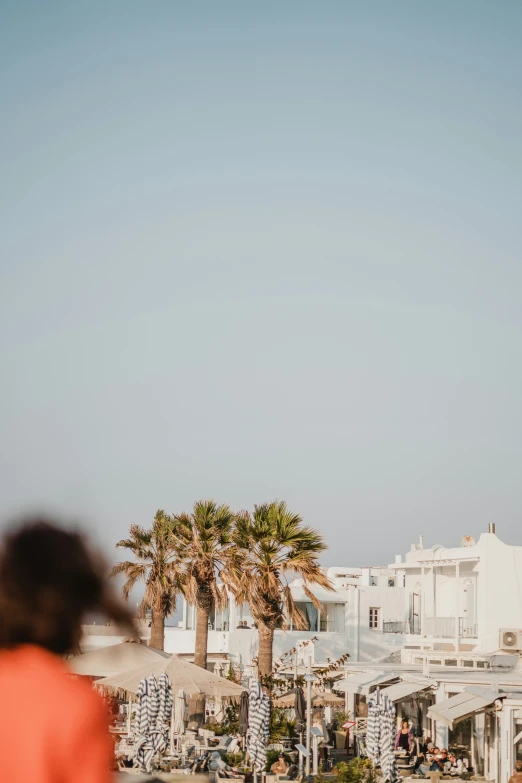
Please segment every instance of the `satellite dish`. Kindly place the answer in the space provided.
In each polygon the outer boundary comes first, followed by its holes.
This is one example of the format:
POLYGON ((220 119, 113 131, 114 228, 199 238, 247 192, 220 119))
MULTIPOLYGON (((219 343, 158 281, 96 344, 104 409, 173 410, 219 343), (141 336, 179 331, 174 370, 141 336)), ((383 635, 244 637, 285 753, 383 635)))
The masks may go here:
POLYGON ((470 547, 475 545, 475 539, 471 536, 464 536, 461 541, 461 546, 464 547, 470 547))

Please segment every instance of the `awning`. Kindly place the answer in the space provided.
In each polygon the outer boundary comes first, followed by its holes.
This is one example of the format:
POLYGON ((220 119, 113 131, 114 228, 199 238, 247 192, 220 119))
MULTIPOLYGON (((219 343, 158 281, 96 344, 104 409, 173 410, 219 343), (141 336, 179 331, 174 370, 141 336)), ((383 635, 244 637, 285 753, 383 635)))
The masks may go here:
POLYGON ((493 690, 477 688, 467 688, 462 692, 448 699, 431 706, 428 711, 428 717, 446 725, 452 730, 454 724, 466 718, 476 712, 480 711, 493 704, 495 700, 506 695, 493 690))
POLYGON ((385 673, 381 671, 367 671, 353 675, 349 675, 347 679, 336 682, 334 687, 336 691, 347 692, 358 694, 369 694, 371 687, 396 680, 398 675, 394 673, 385 673))
POLYGON ((435 682, 428 680, 424 682, 419 682, 403 681, 380 690, 382 695, 387 695, 392 702, 396 702, 406 698, 414 694, 426 690, 436 683, 435 682))

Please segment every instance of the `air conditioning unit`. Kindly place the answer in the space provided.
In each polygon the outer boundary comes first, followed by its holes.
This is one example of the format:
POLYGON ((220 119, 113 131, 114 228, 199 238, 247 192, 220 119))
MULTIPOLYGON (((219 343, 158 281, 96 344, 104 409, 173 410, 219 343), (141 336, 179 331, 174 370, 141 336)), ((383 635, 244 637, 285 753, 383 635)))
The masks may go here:
POLYGON ((504 650, 522 651, 522 629, 500 629, 500 648, 504 650))

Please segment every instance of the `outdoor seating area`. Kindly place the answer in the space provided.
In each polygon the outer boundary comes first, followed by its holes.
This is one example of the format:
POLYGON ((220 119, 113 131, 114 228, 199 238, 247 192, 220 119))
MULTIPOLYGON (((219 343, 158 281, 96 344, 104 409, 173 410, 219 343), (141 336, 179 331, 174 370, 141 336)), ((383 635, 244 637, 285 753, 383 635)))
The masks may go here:
MULTIPOLYGON (((306 755, 303 751, 306 729, 306 706, 302 689, 298 687, 268 697, 258 682, 250 681, 249 688, 201 668, 176 655, 169 655, 128 640, 120 644, 69 659, 70 670, 77 676, 87 676, 107 699, 112 715, 111 733, 114 739, 114 766, 122 776, 159 775, 165 780, 176 780, 181 774, 202 775, 212 783, 224 779, 237 783, 254 781, 269 783, 304 778, 306 755)), ((366 703, 365 717, 326 725, 324 710, 330 719, 335 709, 343 716, 344 698, 332 692, 310 689, 311 744, 311 771, 336 779, 339 763, 368 764, 377 780, 477 780, 470 762, 465 732, 461 729, 450 734, 448 750, 425 745, 418 733, 413 737, 406 719, 408 698, 417 698, 408 681, 373 690, 366 703), (400 710, 396 711, 393 697, 399 697, 400 710), (340 745, 337 734, 344 738, 340 745)), ((428 713, 464 712, 480 697, 475 694, 463 694, 436 706, 426 707, 428 713)), ((425 680, 417 680, 417 688, 425 687, 425 680)), ((422 722, 417 699, 417 719, 422 722)), ((482 704, 487 702, 486 694, 482 694, 482 704)))
MULTIPOLYGON (((292 690, 273 699, 272 707, 281 715, 274 736, 270 737, 270 701, 258 682, 251 682, 249 693, 245 687, 192 664, 183 658, 158 651, 129 639, 122 643, 69 658, 68 664, 73 676, 88 677, 99 692, 106 698, 111 714, 110 732, 114 740, 114 767, 122 775, 169 775, 175 778, 181 774, 203 774, 212 780, 222 778, 238 782, 266 776, 269 783, 297 778, 304 768, 296 747, 303 738, 305 715, 304 701, 299 708, 300 732, 295 731, 289 715, 295 712, 296 690, 292 690), (210 705, 206 712, 221 717, 221 723, 204 724, 205 705, 210 705), (229 724, 224 717, 231 712, 238 718, 229 724)), ((335 694, 312 691, 313 720, 329 706, 343 707, 343 699, 335 694)), ((325 728, 321 754, 322 768, 328 770, 328 734, 325 728)), ((297 688, 297 698, 303 693, 297 688)))

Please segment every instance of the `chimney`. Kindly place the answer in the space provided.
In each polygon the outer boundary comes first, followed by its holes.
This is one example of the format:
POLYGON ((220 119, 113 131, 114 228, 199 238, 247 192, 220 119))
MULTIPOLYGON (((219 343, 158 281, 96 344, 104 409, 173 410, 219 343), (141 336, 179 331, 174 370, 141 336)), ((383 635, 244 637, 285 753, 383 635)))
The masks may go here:
POLYGON ((496 528, 495 523, 490 522, 489 524, 489 528, 488 532, 495 535, 496 533, 496 528))
POLYGON ((423 537, 422 534, 419 538, 419 547, 422 551, 424 547, 423 548, 424 540, 423 542, 423 537))

